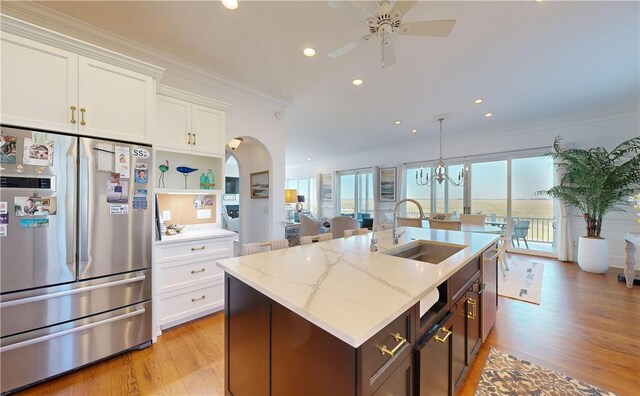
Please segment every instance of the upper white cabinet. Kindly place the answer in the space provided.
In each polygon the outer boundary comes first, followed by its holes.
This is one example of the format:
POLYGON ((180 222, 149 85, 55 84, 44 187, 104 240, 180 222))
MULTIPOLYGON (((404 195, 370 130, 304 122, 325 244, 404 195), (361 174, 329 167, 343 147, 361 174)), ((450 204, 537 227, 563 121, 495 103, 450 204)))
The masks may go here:
POLYGON ((151 77, 102 62, 84 57, 79 57, 79 93, 78 97, 80 124, 80 133, 84 135, 107 137, 147 142, 151 140, 153 126, 154 102, 154 82, 151 77))
POLYGON ((77 110, 74 118, 70 105, 78 106, 78 55, 67 51, 26 39, 4 32, 1 37, 1 92, 2 104, 1 109, 2 123, 20 126, 54 130, 64 132, 78 132, 77 110))
POLYGON ((1 92, 2 106, 0 114, 4 124, 72 133, 90 136, 145 143, 151 142, 155 119, 155 78, 159 78, 162 69, 3 15, 2 20, 2 35, 0 39, 1 63, 1 92))
POLYGON ((188 152, 219 156, 223 156, 225 151, 225 126, 227 105, 216 101, 164 86, 158 86, 158 91, 156 108, 157 114, 157 127, 153 142, 155 146, 173 151, 188 152))

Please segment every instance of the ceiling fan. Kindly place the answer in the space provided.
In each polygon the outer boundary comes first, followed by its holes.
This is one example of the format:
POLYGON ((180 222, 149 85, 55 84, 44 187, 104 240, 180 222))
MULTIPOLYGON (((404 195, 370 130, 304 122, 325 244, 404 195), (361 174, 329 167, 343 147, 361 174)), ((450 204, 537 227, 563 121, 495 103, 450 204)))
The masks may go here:
POLYGON ((403 22, 402 19, 408 11, 415 4, 417 0, 399 1, 394 2, 386 1, 375 2, 371 1, 359 1, 329 0, 329 5, 333 8, 351 15, 360 20, 365 20, 368 26, 369 34, 329 53, 330 57, 337 58, 354 49, 363 42, 376 38, 380 39, 382 68, 393 65, 396 61, 392 38, 392 34, 434 37, 447 37, 455 24, 456 20, 442 20, 411 22, 403 22))

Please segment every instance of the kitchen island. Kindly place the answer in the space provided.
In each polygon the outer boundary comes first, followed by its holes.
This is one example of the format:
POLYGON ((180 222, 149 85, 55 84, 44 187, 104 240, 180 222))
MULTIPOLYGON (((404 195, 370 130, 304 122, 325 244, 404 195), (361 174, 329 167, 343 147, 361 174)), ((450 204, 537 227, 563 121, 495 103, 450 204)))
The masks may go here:
MULTIPOLYGON (((498 235, 491 235, 406 227, 397 247, 392 244, 391 230, 376 232, 380 252, 369 252, 371 233, 298 247, 219 261, 217 265, 225 271, 226 371, 225 387, 228 394, 372 394, 394 384, 412 391, 417 387, 414 374, 413 347, 434 331, 447 327, 437 326, 447 320, 459 301, 477 284, 477 295, 487 289, 485 280, 481 285, 482 256, 492 252, 498 235), (428 248, 435 251, 442 247, 455 247, 458 251, 447 257, 442 257, 437 264, 388 255, 420 241, 436 242, 428 248), (419 301, 437 288, 440 294, 438 302, 423 317, 419 315, 419 301)), ((465 316, 475 317, 478 304, 463 300, 465 316)), ((495 290, 495 256, 487 260, 493 268, 487 277, 495 290)), ((464 349, 470 347, 465 340, 464 349)))

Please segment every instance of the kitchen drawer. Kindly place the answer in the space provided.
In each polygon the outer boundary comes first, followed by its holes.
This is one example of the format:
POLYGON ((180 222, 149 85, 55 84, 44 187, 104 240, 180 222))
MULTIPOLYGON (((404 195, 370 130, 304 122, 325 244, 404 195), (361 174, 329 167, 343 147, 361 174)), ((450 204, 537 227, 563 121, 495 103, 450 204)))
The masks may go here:
POLYGON ((214 282, 199 286, 180 290, 160 295, 159 296, 159 320, 160 326, 171 324, 177 324, 178 321, 195 319, 198 314, 211 310, 222 308, 224 304, 224 283, 221 278, 219 282, 214 282))
POLYGON ((464 266, 453 275, 452 275, 448 281, 449 285, 449 301, 452 302, 457 301, 470 285, 480 274, 480 265, 479 265, 481 258, 476 258, 464 266))
POLYGON ((171 261, 171 260, 182 259, 196 255, 227 253, 228 257, 232 257, 233 247, 231 238, 217 238, 215 239, 208 239, 196 241, 180 242, 162 245, 158 246, 156 258, 158 262, 171 261))
POLYGON ((369 393, 373 391, 383 383, 406 357, 411 355, 414 342, 415 342, 415 321, 417 304, 400 316, 364 343, 358 350, 358 355, 361 360, 362 374, 362 381, 361 386, 365 393, 369 393))
POLYGON ((221 253, 203 258, 197 258, 163 263, 156 266, 157 274, 157 293, 164 293, 179 289, 200 285, 204 283, 215 281, 222 281, 223 275, 223 271, 216 266, 216 260, 229 257, 227 254, 221 253))

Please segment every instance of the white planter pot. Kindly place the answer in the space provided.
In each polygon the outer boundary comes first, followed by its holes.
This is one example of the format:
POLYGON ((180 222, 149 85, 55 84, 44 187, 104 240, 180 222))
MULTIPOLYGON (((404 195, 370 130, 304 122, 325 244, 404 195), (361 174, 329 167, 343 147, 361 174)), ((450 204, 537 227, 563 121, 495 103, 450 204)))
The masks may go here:
POLYGON ((607 271, 609 267, 609 258, 608 243, 606 239, 599 239, 583 237, 579 237, 578 254, 578 264, 583 271, 594 273, 603 273, 607 271))

